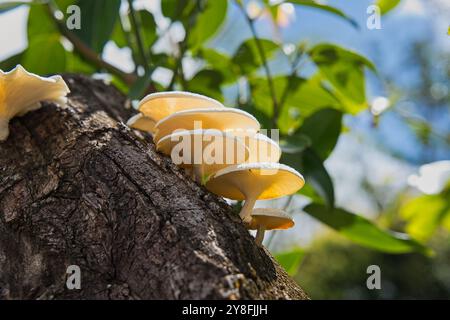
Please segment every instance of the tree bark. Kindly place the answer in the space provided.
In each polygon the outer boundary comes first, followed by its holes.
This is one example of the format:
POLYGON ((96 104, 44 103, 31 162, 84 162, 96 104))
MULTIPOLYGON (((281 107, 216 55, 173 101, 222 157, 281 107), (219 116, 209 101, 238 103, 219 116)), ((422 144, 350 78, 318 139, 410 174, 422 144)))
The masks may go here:
POLYGON ((11 131, 8 140, 0 144, 0 299, 286 299, 308 299, 303 291, 274 260, 265 249, 258 247, 237 216, 225 202, 191 180, 166 157, 157 153, 151 139, 141 133, 131 131, 123 124, 133 112, 126 108, 126 100, 116 89, 101 82, 77 75, 66 75, 65 79, 72 91, 67 106, 62 108, 46 102, 39 110, 13 120, 10 125, 11 131), (67 267, 75 264, 81 269, 81 289, 67 289, 67 267))

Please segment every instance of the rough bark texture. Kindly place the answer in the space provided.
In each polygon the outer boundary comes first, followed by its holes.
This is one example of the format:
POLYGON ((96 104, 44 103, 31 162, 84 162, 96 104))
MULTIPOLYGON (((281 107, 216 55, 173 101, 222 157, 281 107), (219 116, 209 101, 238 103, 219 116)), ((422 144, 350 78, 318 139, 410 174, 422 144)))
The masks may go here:
POLYGON ((308 298, 302 290, 273 259, 267 251, 255 245, 253 239, 225 202, 189 179, 168 158, 157 153, 150 138, 131 131, 122 123, 133 113, 125 108, 125 98, 114 88, 82 76, 70 75, 65 77, 72 91, 67 108, 58 108, 52 104, 46 104, 39 110, 12 121, 10 136, 6 142, 0 143, 0 299, 294 299, 308 298), (69 265, 77 265, 81 268, 82 282, 81 290, 66 289, 66 270, 69 265))

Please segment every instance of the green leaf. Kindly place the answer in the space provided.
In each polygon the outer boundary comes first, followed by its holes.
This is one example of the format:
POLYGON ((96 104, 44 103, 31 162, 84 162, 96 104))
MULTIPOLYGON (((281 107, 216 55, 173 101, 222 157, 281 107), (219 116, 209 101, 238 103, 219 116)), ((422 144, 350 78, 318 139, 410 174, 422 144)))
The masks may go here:
MULTIPOLYGON (((298 101, 294 101, 292 98, 301 87, 306 80, 301 78, 292 78, 285 76, 272 78, 272 80, 277 101, 281 104, 283 100, 284 105, 278 121, 278 127, 283 134, 286 134, 299 125, 301 119, 299 110, 301 105, 298 101), (282 99, 286 90, 288 90, 288 94, 286 98, 287 99, 282 99), (287 112, 283 114, 283 110, 287 110, 287 112), (296 112, 289 112, 293 110, 296 112)), ((273 100, 267 79, 267 78, 252 77, 249 80, 252 96, 255 107, 269 117, 273 117, 273 100)))
POLYGON ((137 19, 141 26, 141 33, 143 37, 143 39, 144 45, 146 50, 149 50, 152 45, 154 44, 157 39, 157 32, 156 34, 157 26, 155 20, 153 16, 149 11, 145 10, 142 10, 137 12, 137 19))
POLYGON ((311 147, 312 143, 311 138, 306 135, 299 133, 295 133, 297 134, 290 135, 286 137, 283 137, 280 141, 280 146, 283 152, 285 152, 291 154, 300 153, 307 149, 307 148, 311 147))
POLYGON ((225 19, 227 12, 227 0, 216 0, 212 1, 205 1, 206 6, 197 17, 195 25, 190 31, 188 40, 190 45, 190 49, 194 51, 201 46, 207 40, 216 33, 216 32, 222 24, 225 19))
MULTIPOLYGON (((301 152, 292 153, 284 152, 282 155, 280 162, 288 165, 298 170, 305 178, 306 184, 310 185, 325 202, 330 207, 334 207, 334 190, 333 183, 326 169, 323 165, 322 161, 313 149, 308 148, 301 152)), ((299 193, 302 193, 301 189, 299 193)))
POLYGON ((199 56, 205 60, 209 68, 214 69, 221 72, 224 79, 224 83, 231 83, 237 81, 237 77, 233 70, 233 65, 229 56, 216 50, 208 48, 202 48, 199 52, 199 56))
POLYGON ((111 36, 116 22, 119 16, 119 10, 121 2, 120 0, 79 0, 77 4, 81 10, 81 14, 82 28, 79 30, 73 30, 81 40, 97 53, 101 53, 104 46, 111 36))
POLYGON ((29 43, 33 41, 35 37, 38 37, 44 35, 52 35, 60 34, 56 27, 48 11, 44 5, 37 5, 30 7, 27 25, 27 29, 28 41, 29 43))
POLYGON ((387 230, 383 230, 370 221, 363 217, 339 208, 332 209, 320 204, 313 203, 302 209, 307 213, 335 230, 355 243, 380 251, 396 254, 412 252, 419 252, 423 254, 431 254, 431 250, 425 247, 416 241, 412 239, 406 234, 398 233, 387 230))
MULTIPOLYGON (((239 67, 242 73, 246 75, 250 74, 255 71, 263 65, 263 60, 262 60, 258 50, 257 44, 255 39, 249 39, 242 43, 237 50, 234 55, 232 61, 235 65, 239 67)), ((266 55, 266 59, 270 59, 274 54, 279 47, 276 43, 270 40, 266 39, 260 39, 261 46, 266 55)))
POLYGON ((400 0, 378 0, 374 3, 380 8, 380 13, 383 15, 387 13, 396 7, 400 2, 400 0))
POLYGON ((322 76, 332 85, 332 91, 345 107, 348 112, 355 114, 362 110, 366 109, 368 105, 366 99, 364 70, 365 66, 374 71, 375 71, 374 65, 366 58, 356 53, 332 44, 320 44, 309 50, 309 56, 318 67, 322 76))
POLYGON ((412 199, 400 208, 400 214, 407 222, 406 230, 411 236, 420 241, 427 241, 434 233, 450 214, 450 203, 447 199, 448 195, 436 194, 438 195, 425 195, 412 199))
POLYGON ((223 77, 221 73, 215 70, 203 69, 194 76, 194 78, 189 81, 188 86, 189 90, 198 93, 208 96, 220 101, 223 101, 223 96, 221 90, 221 85, 223 82, 223 77))
POLYGON ((183 20, 186 18, 196 5, 196 1, 186 0, 162 0, 161 3, 161 9, 164 16, 170 18, 172 21, 183 20))
POLYGON ((297 272, 305 254, 303 250, 299 248, 297 248, 293 250, 288 252, 279 253, 275 254, 275 258, 278 262, 287 272, 290 276, 294 276, 297 272))
POLYGON ((376 73, 376 68, 374 64, 370 60, 356 52, 349 50, 333 44, 327 43, 321 43, 323 44, 318 44, 309 50, 309 54, 315 63, 321 65, 326 65, 333 64, 337 61, 339 61, 366 67, 376 73))
POLYGON ((111 36, 111 40, 115 42, 115 43, 119 48, 123 48, 128 46, 127 36, 125 32, 122 27, 120 19, 117 19, 111 36))
POLYGON ((342 18, 348 22, 354 27, 358 27, 358 25, 356 21, 352 18, 347 15, 342 11, 334 7, 328 5, 322 4, 317 1, 309 0, 291 0, 287 2, 290 2, 294 4, 311 7, 319 9, 327 12, 342 18))
POLYGON ((66 52, 60 41, 60 36, 55 34, 50 36, 46 35, 42 35, 34 38, 30 43, 23 57, 22 62, 23 67, 31 72, 42 75, 55 74, 63 72, 66 70, 66 52))
MULTIPOLYGON (((323 108, 332 107, 339 109, 343 108, 341 103, 327 90, 322 86, 320 77, 314 75, 311 79, 306 79, 298 77, 275 77, 273 81, 278 102, 283 103, 281 110, 278 123, 278 127, 283 134, 287 134, 297 129, 304 119, 313 113, 323 108), (288 90, 288 95, 283 95, 286 89, 288 90)), ((256 108, 269 116, 273 116, 272 107, 273 109, 272 99, 266 78, 250 78, 250 83, 252 95, 256 108)))
POLYGON ((304 135, 308 136, 310 139, 312 147, 317 153, 319 157, 323 160, 327 158, 334 148, 338 140, 341 130, 342 112, 331 108, 325 108, 316 112, 304 120, 302 125, 297 132, 304 135))

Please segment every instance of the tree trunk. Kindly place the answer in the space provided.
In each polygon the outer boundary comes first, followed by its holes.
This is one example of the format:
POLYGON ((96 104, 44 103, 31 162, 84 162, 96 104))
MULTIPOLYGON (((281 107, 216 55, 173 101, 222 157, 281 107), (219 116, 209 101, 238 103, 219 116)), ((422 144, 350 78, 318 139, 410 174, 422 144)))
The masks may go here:
POLYGON ((41 109, 14 120, 10 123, 11 132, 8 140, 0 144, 0 299, 284 299, 303 299, 308 298, 302 290, 273 259, 266 250, 255 245, 254 240, 226 203, 191 180, 166 157, 156 153, 150 138, 129 129, 123 124, 133 111, 126 107, 126 100, 115 88, 82 76, 68 75, 65 79, 72 91, 67 107, 60 108, 46 102, 41 109), (81 289, 67 289, 67 267, 75 264, 81 269, 81 289))

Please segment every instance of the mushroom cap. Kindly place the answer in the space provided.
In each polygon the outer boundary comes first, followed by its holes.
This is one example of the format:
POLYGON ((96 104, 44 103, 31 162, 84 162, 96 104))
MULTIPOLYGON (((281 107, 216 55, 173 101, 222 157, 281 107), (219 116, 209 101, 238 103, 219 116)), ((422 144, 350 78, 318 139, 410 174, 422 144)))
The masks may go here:
POLYGON ((281 156, 282 151, 278 143, 273 140, 265 135, 260 133, 256 133, 258 134, 241 137, 244 141, 250 152, 250 155, 248 161, 249 163, 266 162, 278 162, 281 156))
POLYGON ((250 224, 246 227, 253 230, 258 229, 258 227, 262 225, 265 226, 266 230, 283 229, 289 229, 295 225, 294 221, 291 216, 284 211, 280 209, 270 208, 257 208, 252 211, 250 224))
POLYGON ((192 130, 197 129, 217 129, 223 131, 232 131, 234 135, 239 135, 241 133, 244 135, 250 132, 254 134, 260 130, 260 125, 256 118, 250 114, 242 110, 231 108, 214 108, 212 109, 195 109, 176 112, 161 120, 156 124, 154 140, 157 141, 163 137, 168 135, 178 129, 192 130), (200 127, 196 126, 200 123, 200 127))
POLYGON ((21 116, 29 112, 40 108, 42 100, 56 103, 60 105, 65 104, 67 100, 66 96, 70 91, 67 85, 61 76, 41 77, 25 70, 21 65, 17 65, 14 69, 8 72, 4 72, 0 69, 0 141, 5 140, 9 132, 8 124, 9 120, 16 116, 21 116))
POLYGON ((127 122, 127 126, 142 131, 153 133, 156 122, 150 118, 146 116, 141 113, 139 113, 131 117, 127 122))
POLYGON ((172 113, 184 110, 212 108, 226 108, 223 104, 216 100, 199 94, 189 92, 177 91, 170 91, 168 92, 161 92, 149 94, 141 100, 138 106, 138 110, 146 116, 151 118, 156 122, 172 114, 172 113))
POLYGON ((245 200, 249 194, 256 194, 258 200, 267 199, 272 199, 292 194, 296 192, 303 187, 305 181, 302 175, 294 169, 283 164, 277 163, 245 163, 227 167, 213 174, 206 183, 206 188, 212 192, 223 197, 236 200, 245 200))
POLYGON ((219 170, 231 165, 245 162, 249 156, 249 150, 245 146, 241 139, 228 133, 213 129, 199 129, 195 130, 181 130, 164 137, 158 141, 156 149, 166 155, 171 155, 173 149, 178 143, 183 143, 183 139, 191 139, 188 148, 190 145, 190 156, 188 162, 179 164, 182 167, 186 168, 191 167, 195 164, 203 164, 204 172, 207 175, 217 172, 219 170), (215 152, 214 156, 223 160, 218 163, 205 163, 204 154, 196 154, 196 153, 205 151, 212 144, 216 144, 213 146, 215 152), (231 146, 234 153, 234 158, 227 157, 227 152, 230 152, 231 146), (201 145, 201 149, 197 150, 198 146, 195 142, 197 138, 201 145), (200 163, 196 163, 196 158, 201 160, 200 163))

